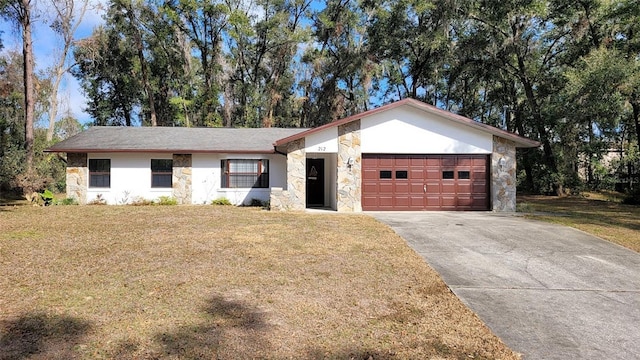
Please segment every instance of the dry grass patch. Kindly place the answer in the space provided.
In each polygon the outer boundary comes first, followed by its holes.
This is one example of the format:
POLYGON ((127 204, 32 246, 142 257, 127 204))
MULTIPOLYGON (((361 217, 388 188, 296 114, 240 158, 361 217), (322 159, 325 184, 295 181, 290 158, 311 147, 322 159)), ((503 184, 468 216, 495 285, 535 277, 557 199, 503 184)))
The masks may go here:
POLYGON ((628 205, 621 204, 617 198, 609 195, 593 193, 586 197, 581 196, 565 197, 541 196, 523 196, 518 198, 519 211, 523 212, 534 218, 573 227, 626 247, 640 253, 640 206, 628 205))
POLYGON ((370 217, 267 212, 248 208, 200 206, 171 207, 59 206, 46 208, 22 207, 0 209, 0 359, 24 358, 189 358, 426 359, 511 359, 518 358, 485 327, 477 317, 450 293, 438 276, 395 233, 370 217))

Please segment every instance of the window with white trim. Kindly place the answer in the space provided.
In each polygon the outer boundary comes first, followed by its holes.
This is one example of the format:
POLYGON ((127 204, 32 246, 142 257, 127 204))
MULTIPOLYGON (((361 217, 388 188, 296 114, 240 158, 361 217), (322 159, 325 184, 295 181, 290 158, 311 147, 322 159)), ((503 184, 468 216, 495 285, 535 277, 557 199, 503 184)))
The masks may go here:
POLYGON ((222 176, 221 183, 223 188, 269 188, 269 160, 265 159, 226 159, 221 161, 222 176))
POLYGON ((110 159, 89 159, 89 188, 110 188, 110 159))
POLYGON ((172 159, 151 159, 151 188, 172 188, 172 175, 173 163, 172 159))

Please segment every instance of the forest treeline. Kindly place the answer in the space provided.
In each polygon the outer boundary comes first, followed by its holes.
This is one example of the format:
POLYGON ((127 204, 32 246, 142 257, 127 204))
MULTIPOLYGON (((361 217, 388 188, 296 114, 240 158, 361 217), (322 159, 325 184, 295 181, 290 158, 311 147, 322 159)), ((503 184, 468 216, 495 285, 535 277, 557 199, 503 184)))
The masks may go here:
MULTIPOLYGON (((640 3, 636 0, 381 0, 159 0, 141 1, 111 0, 106 6, 104 21, 89 37, 73 40, 68 57, 68 72, 78 79, 88 100, 86 107, 94 125, 108 125, 244 127, 313 127, 404 98, 415 98, 484 123, 500 127, 541 142, 541 148, 519 151, 519 189, 539 193, 577 191, 587 188, 611 188, 617 183, 629 183, 640 167, 640 3), (612 153, 622 155, 606 161, 612 153)), ((0 121, 5 152, 11 134, 22 140, 25 131, 7 124, 21 124, 20 87, 14 82, 13 92, 7 90, 9 71, 2 71, 0 83, 4 119, 0 121)), ((21 54, 4 55, 1 62, 4 69, 22 62, 21 54)), ((58 116, 49 121, 49 127, 67 127, 74 123, 66 116, 58 116)), ((39 101, 36 110, 47 114, 47 101, 39 101)), ((47 84, 46 76, 42 75, 39 84, 47 84)), ((29 1, 3 0, 5 4, 29 1)), ((46 93, 47 86, 41 86, 38 91, 46 93)))

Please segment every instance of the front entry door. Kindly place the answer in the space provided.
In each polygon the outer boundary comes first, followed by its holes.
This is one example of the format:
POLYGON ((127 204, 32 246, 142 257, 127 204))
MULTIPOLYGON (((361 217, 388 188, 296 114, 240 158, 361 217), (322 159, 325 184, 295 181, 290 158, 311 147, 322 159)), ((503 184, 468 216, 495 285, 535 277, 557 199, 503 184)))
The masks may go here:
POLYGON ((320 207, 324 206, 324 159, 306 159, 306 207, 320 207))

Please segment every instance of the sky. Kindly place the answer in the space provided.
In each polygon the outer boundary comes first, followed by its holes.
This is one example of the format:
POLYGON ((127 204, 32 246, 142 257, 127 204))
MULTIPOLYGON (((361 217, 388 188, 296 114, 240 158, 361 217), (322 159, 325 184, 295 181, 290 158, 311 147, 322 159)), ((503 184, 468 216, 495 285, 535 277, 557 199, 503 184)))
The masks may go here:
MULTIPOLYGON (((61 47, 61 42, 48 25, 52 12, 47 7, 48 0, 38 0, 36 4, 37 15, 33 27, 33 45, 36 69, 37 72, 45 71, 54 61, 54 52, 61 47)), ((67 73, 59 91, 60 104, 60 113, 66 113, 66 102, 72 115, 82 123, 86 123, 92 120, 84 110, 86 100, 76 79, 67 73)), ((106 0, 93 0, 82 21, 75 35, 76 40, 88 37, 96 26, 100 25, 103 21, 102 16, 104 12, 100 5, 106 0)), ((13 25, 2 18, 0 25, 1 37, 3 46, 2 53, 13 50, 22 52, 22 40, 21 31, 15 29, 13 25)), ((47 127, 46 122, 39 121, 37 126, 47 127)))

